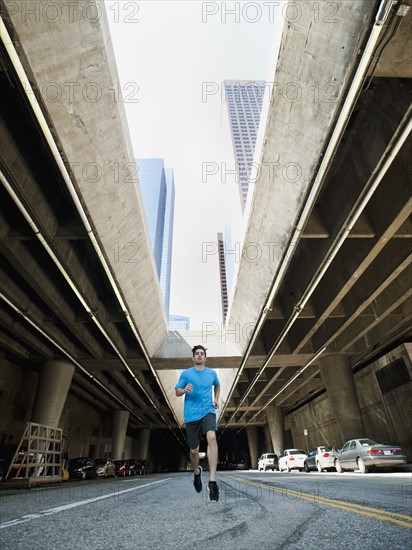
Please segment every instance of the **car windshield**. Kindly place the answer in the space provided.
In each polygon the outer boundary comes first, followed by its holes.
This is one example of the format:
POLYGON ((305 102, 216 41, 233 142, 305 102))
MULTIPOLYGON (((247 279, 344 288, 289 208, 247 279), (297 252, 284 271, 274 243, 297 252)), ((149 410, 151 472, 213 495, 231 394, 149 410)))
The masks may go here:
POLYGON ((321 447, 319 448, 320 452, 325 452, 334 450, 330 447, 323 446, 325 447, 321 447))
POLYGON ((360 445, 364 447, 376 445, 378 445, 380 444, 375 441, 370 439, 360 439, 359 442, 360 445))
POLYGON ((115 460, 113 461, 115 465, 122 465, 126 462, 125 461, 119 460, 115 460))
POLYGON ((296 449, 297 450, 293 450, 289 451, 289 454, 292 455, 302 454, 306 455, 307 454, 306 452, 302 450, 296 449))
POLYGON ((77 460, 75 461, 70 461, 70 467, 74 468, 78 468, 83 466, 85 465, 87 461, 85 460, 77 460))
POLYGON ((276 458, 276 454, 267 454, 267 458, 269 459, 273 459, 276 458))
POLYGON ((106 464, 107 462, 107 460, 105 459, 96 459, 95 461, 96 465, 106 464))

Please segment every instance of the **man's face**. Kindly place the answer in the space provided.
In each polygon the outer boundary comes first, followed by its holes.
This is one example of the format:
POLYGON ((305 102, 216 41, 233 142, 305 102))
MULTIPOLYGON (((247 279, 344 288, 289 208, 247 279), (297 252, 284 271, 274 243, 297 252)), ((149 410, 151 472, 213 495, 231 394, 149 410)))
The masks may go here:
POLYGON ((195 351, 194 358, 194 363, 197 365, 204 365, 206 361, 206 358, 204 350, 200 349, 199 349, 195 351))

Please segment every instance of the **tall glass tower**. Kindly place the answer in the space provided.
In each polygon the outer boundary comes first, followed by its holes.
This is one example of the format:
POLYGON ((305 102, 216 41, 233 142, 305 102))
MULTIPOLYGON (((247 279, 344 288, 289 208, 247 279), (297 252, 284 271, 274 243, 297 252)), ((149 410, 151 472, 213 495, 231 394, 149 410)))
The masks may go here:
POLYGON ((173 170, 164 168, 164 160, 157 158, 148 158, 144 159, 136 159, 139 180, 152 246, 167 318, 169 318, 172 250, 175 192, 173 170))
POLYGON ((238 81, 226 80, 224 83, 232 139, 242 212, 244 211, 246 202, 253 159, 260 119, 265 88, 265 81, 238 81))

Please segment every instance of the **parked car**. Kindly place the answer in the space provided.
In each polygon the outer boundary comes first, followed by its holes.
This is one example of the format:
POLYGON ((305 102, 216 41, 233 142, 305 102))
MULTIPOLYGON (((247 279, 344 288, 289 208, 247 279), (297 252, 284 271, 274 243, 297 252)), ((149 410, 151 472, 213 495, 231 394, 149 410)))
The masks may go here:
POLYGON ((297 469, 301 472, 304 466, 304 461, 308 453, 300 449, 286 449, 280 456, 278 462, 279 471, 281 472, 285 469, 288 473, 293 469, 297 469))
POLYGON ((115 470, 116 476, 123 477, 129 476, 132 475, 131 469, 131 465, 128 461, 122 460, 114 460, 115 470))
POLYGON ((96 468, 97 472, 97 476, 106 478, 109 477, 115 477, 116 475, 116 470, 115 465, 111 459, 107 458, 98 458, 100 459, 95 459, 96 468))
POLYGON ((97 475, 96 467, 95 463, 93 459, 88 457, 77 457, 79 458, 70 459, 67 465, 67 470, 69 474, 69 478, 80 479, 96 479, 97 475))
POLYGON ((337 453, 335 460, 335 467, 337 472, 341 473, 346 470, 360 470, 361 473, 366 473, 370 468, 391 467, 406 463, 407 459, 403 450, 398 445, 386 445, 367 438, 348 440, 337 453))
POLYGON ((316 470, 320 472, 327 470, 331 471, 335 470, 335 465, 334 465, 336 454, 335 450, 330 447, 324 446, 319 446, 311 449, 304 461, 304 471, 309 472, 312 470, 316 470))
POLYGON ((131 475, 145 475, 149 474, 149 463, 147 460, 143 459, 133 459, 129 461, 131 465, 131 475))
POLYGON ((259 458, 258 463, 258 471, 265 471, 270 469, 274 472, 278 467, 278 456, 274 453, 265 453, 259 458))

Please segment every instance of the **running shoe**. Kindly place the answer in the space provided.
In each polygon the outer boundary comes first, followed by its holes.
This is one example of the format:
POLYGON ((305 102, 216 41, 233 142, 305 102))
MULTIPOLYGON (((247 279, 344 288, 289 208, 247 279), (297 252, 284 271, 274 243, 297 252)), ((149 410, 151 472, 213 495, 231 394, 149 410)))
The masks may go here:
POLYGON ((196 491, 196 492, 200 493, 202 490, 202 477, 201 479, 202 473, 202 468, 203 467, 199 466, 199 473, 198 475, 194 474, 194 479, 193 484, 196 491))
POLYGON ((209 494, 209 501, 212 502, 217 502, 219 499, 219 490, 218 486, 216 482, 209 482, 208 486, 209 494))

